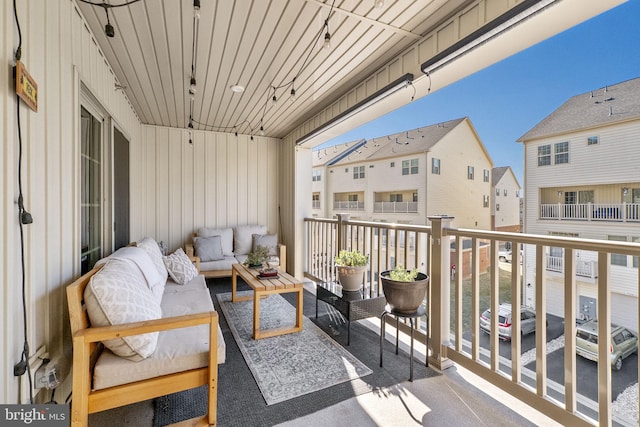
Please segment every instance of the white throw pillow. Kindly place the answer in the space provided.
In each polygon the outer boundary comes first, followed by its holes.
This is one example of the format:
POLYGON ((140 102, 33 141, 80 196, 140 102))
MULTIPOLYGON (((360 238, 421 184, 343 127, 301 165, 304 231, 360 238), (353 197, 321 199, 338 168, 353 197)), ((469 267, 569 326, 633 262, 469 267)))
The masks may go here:
POLYGON ((216 261, 225 259, 224 258, 221 241, 221 236, 212 236, 208 237, 198 237, 194 238, 194 242, 195 254, 199 257, 201 262, 216 261))
POLYGON ((209 228, 203 227, 198 230, 197 237, 208 237, 217 235, 221 236, 221 242, 224 256, 234 256, 233 242, 233 228, 209 228))
POLYGON ((149 237, 145 237, 140 241, 136 243, 136 246, 142 248, 150 257, 154 265, 162 277, 166 280, 168 273, 163 261, 162 257, 162 253, 158 244, 153 238, 149 237))
MULTIPOLYGON (((141 271, 128 261, 119 259, 109 259, 101 270, 93 276, 85 290, 84 297, 88 315, 92 325, 97 326, 108 326, 161 318, 162 314, 160 304, 153 296, 141 271)), ((155 350, 157 344, 158 332, 144 334, 103 341, 104 345, 117 355, 135 361, 140 361, 150 356, 155 350)))
POLYGON ((182 248, 178 248, 175 252, 163 258, 165 264, 171 277, 177 284, 184 285, 189 282, 199 274, 195 266, 185 253, 182 248))
POLYGON ((262 246, 267 248, 269 252, 268 253, 269 256, 274 256, 278 255, 277 248, 277 234, 268 235, 256 234, 252 235, 253 240, 252 247, 252 251, 255 251, 258 246, 262 246))
POLYGON ((234 251, 235 255, 246 255, 252 251, 252 234, 259 234, 263 235, 267 233, 266 226, 258 225, 245 225, 236 227, 233 234, 234 238, 234 251))

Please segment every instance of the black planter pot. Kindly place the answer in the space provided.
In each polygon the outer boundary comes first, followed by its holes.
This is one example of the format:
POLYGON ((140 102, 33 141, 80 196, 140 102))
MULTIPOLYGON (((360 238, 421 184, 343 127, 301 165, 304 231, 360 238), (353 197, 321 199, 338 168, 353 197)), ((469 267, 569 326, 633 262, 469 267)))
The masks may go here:
POLYGON ((392 309, 401 313, 411 313, 415 312, 426 297, 429 280, 429 276, 423 273, 419 272, 415 280, 411 282, 398 281, 390 279, 390 270, 380 272, 380 279, 382 283, 383 291, 386 299, 389 305, 392 309))

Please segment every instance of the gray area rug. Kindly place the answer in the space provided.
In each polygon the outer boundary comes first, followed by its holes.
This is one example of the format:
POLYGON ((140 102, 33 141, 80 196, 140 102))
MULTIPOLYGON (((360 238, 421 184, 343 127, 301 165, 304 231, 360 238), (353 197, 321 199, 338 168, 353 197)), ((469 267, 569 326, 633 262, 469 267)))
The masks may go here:
MULTIPOLYGON (((251 371, 267 405, 271 405, 371 374, 372 370, 347 351, 307 318, 303 318, 303 331, 296 333, 256 340, 252 339, 253 321, 253 300, 231 303, 231 293, 219 293, 217 297, 227 322, 245 360, 251 371)), ((272 295, 261 300, 260 319, 262 329, 280 328, 295 325, 295 308, 279 295, 272 295)), ((252 291, 242 291, 238 295, 249 295, 252 291)))

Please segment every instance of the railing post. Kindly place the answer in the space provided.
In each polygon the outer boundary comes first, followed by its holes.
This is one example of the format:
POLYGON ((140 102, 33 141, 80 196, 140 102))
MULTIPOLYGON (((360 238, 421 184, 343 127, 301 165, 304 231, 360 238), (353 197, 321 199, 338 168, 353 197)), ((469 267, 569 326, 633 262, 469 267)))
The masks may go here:
POLYGON ((339 254, 340 250, 347 249, 347 239, 346 224, 343 223, 349 220, 349 214, 342 214, 338 213, 340 214, 336 214, 337 218, 337 250, 336 254, 339 254))
POLYGON ((449 227, 453 218, 445 215, 429 216, 432 228, 432 257, 430 282, 431 292, 431 297, 428 302, 431 308, 429 320, 431 328, 431 337, 429 341, 432 347, 432 353, 429 359, 430 365, 437 369, 442 370, 452 366, 452 362, 446 358, 446 348, 450 343, 450 236, 443 236, 443 228, 449 227))

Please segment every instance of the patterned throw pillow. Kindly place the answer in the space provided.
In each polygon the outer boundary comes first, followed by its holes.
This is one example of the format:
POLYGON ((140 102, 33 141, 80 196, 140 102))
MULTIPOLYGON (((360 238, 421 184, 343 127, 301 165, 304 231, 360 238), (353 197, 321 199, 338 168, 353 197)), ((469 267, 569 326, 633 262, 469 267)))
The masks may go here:
POLYGON ((158 244, 153 238, 149 237, 145 237, 140 241, 136 243, 136 246, 142 248, 150 257, 154 265, 162 277, 166 279, 168 273, 162 258, 162 253, 158 244))
MULTIPOLYGON (((107 326, 161 318, 162 312, 160 305, 153 296, 139 268, 126 260, 110 259, 102 269, 92 277, 90 283, 85 289, 84 298, 91 324, 95 326, 107 326)), ((131 336, 104 341, 104 345, 117 355, 137 362, 150 356, 155 350, 159 333, 155 332, 141 335, 131 336)))
POLYGON ((189 282, 198 275, 198 272, 192 261, 187 256, 182 248, 178 248, 175 252, 167 256, 163 257, 164 262, 171 277, 177 284, 183 285, 189 282))

